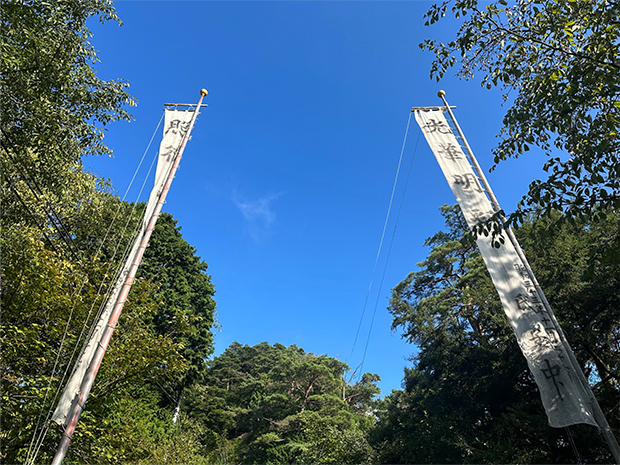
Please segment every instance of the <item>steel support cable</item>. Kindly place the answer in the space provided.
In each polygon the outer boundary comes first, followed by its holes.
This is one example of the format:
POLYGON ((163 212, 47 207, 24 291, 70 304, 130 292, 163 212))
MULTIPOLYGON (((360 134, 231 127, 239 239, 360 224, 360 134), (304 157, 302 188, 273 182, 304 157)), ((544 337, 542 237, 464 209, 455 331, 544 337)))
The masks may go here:
MULTIPOLYGON (((52 409, 61 390, 63 384, 67 376, 69 368, 72 364, 76 356, 76 352, 84 335, 88 323, 91 319, 92 311, 98 298, 101 294, 106 282, 104 278, 99 286, 88 313, 69 360, 50 406, 44 425, 47 425, 53 410, 52 409)), ((105 272, 104 277, 108 275, 121 243, 130 222, 136 209, 137 201, 142 193, 147 180, 152 170, 153 164, 157 157, 157 152, 146 175, 123 229, 123 233, 119 238, 105 272)), ((104 236, 97 251, 96 255, 99 255, 105 241, 108 236, 117 217, 120 211, 122 203, 126 197, 149 149, 164 116, 162 116, 144 153, 126 191, 104 236)), ((113 288, 108 288, 100 305, 98 311, 92 321, 95 321, 99 319, 113 288)), ((47 427, 42 432, 42 436, 36 449, 32 462, 33 464, 47 432, 47 427)), ((113 276, 112 282, 116 282, 121 272, 122 267, 118 267, 113 276)), ((91 325, 86 338, 86 341, 90 339, 94 331, 95 325, 91 325)), ((123 263, 125 258, 129 252, 129 247, 125 251, 119 263, 123 263)), ((86 347, 86 342, 81 347, 80 351, 77 357, 81 357, 86 347)), ((138 226, 135 226, 130 238, 135 237, 138 226)))
MULTIPOLYGON (((140 189, 133 204, 123 228, 123 232, 119 237, 107 266, 104 278, 108 275, 122 243, 136 210, 138 201, 143 192, 149 177, 157 158, 158 153, 156 152, 153 157, 148 171, 144 178, 140 189)), ((124 263, 131 250, 131 245, 136 236, 141 226, 139 221, 134 224, 133 230, 129 236, 128 246, 125 249, 120 257, 119 264, 124 263)), ((136 171, 122 199, 124 201, 140 167, 148 151, 163 118, 162 116, 144 153, 136 171)), ((98 311, 95 316, 94 320, 98 320, 105 307, 106 303, 112 292, 113 288, 108 287, 98 311)), ((122 271, 122 265, 116 268, 109 282, 116 282, 122 271)), ((111 223, 106 233, 98 251, 100 251, 105 240, 111 231, 113 224, 111 223)), ((105 280, 102 280, 98 289, 97 298, 100 294, 105 284, 105 280)), ((89 320, 96 301, 94 300, 86 320, 89 320)), ((92 325, 86 338, 89 339, 95 329, 92 325)), ((122 203, 119 203, 114 219, 118 216, 122 203)), ((79 342, 83 336, 82 332, 75 347, 79 347, 79 342)), ((82 355, 85 348, 83 346, 78 356, 82 355)), ((75 348, 71 358, 72 361, 75 353, 75 348)))
MULTIPOLYGON (((47 425, 52 409, 61 390, 63 383, 67 376, 69 367, 72 365, 77 350, 84 335, 85 330, 88 323, 91 319, 92 311, 99 296, 105 284, 105 280, 102 280, 90 308, 86 319, 67 365, 50 406, 44 425, 47 425)), ((95 255, 98 256, 105 242, 120 211, 122 203, 125 200, 149 149, 163 119, 163 115, 159 121, 157 126, 138 165, 121 201, 118 206, 114 216, 95 255)), ((120 236, 103 277, 107 276, 120 245, 124 233, 127 229, 136 208, 137 201, 141 194, 157 157, 156 153, 140 189, 126 223, 123 229, 123 234, 120 236)), ((112 289, 108 289, 100 306, 98 312, 93 320, 98 320, 107 300, 105 297, 109 297, 112 289)), ((42 435, 32 460, 33 464, 47 432, 46 426, 42 431, 42 435)), ((120 269, 117 269, 114 276, 114 282, 120 273, 120 269)), ((81 349, 78 357, 82 355, 86 344, 84 344, 81 349)), ((94 331, 94 326, 90 326, 89 335, 94 331)), ((65 330, 65 335, 69 324, 69 320, 65 330)), ((57 355, 59 358, 60 349, 57 355)), ((135 236, 135 232, 130 237, 135 236)), ((129 252, 125 251, 125 255, 129 252)), ((85 281, 81 284, 84 285, 85 281)))
MULTIPOLYGON (((125 223, 123 230, 123 234, 120 236, 112 255, 108 263, 105 275, 106 277, 110 270, 120 248, 125 233, 129 228, 137 207, 137 201, 142 193, 155 162, 157 158, 157 153, 156 153, 138 194, 125 223)), ((127 242, 128 243, 119 259, 119 266, 117 266, 109 282, 113 284, 117 282, 122 272, 123 266, 132 249, 132 245, 141 227, 141 224, 138 220, 134 225, 131 233, 127 242)), ((94 322, 99 320, 114 289, 114 286, 108 286, 98 310, 93 319, 94 322)), ((86 347, 87 342, 93 335, 96 325, 91 325, 84 343, 77 358, 81 357, 86 347)), ((80 341, 84 334, 83 330, 79 337, 70 360, 72 362, 76 351, 80 341)), ((106 283, 103 279, 99 286, 97 296, 101 295, 101 292, 106 283)), ((96 301, 93 301, 87 319, 89 321, 96 301)))
MULTIPOLYGON (((33 464, 47 433, 48 422, 53 411, 53 407, 61 390, 69 369, 73 362, 77 348, 80 347, 80 343, 87 325, 90 320, 94 306, 104 286, 104 280, 102 280, 94 297, 86 319, 59 384, 49 408, 39 436, 35 441, 36 434, 40 424, 41 411, 38 418, 37 423, 25 463, 33 464)), ((118 206, 112 219, 96 252, 95 257, 99 256, 105 242, 113 228, 122 207, 122 203, 126 198, 133 184, 163 120, 163 113, 158 123, 118 206)), ((135 211, 138 199, 142 193, 157 157, 156 152, 129 215, 115 248, 111 259, 108 264, 103 277, 107 276, 123 238, 135 211)), ((69 316, 58 351, 43 403, 45 405, 53 377, 57 367, 69 326, 76 305, 75 300, 69 316)), ((88 279, 84 278, 77 293, 79 296, 88 279)), ((97 314, 97 318, 105 306, 105 298, 97 314)), ((116 270, 115 277, 120 274, 120 270, 116 270)), ((81 348, 79 356, 83 353, 84 347, 81 348)), ((91 324, 90 335, 94 329, 91 324)), ((135 227, 131 237, 135 236, 135 227)), ((111 289, 105 295, 109 296, 111 289)))
POLYGON ((571 431, 569 426, 567 426, 564 428, 566 432, 574 454, 577 460, 577 464, 581 465, 585 463, 578 450, 571 431))
POLYGON ((418 144, 420 139, 421 131, 419 131, 416 141, 414 149, 401 199, 390 242, 378 291, 370 326, 367 337, 362 359, 360 366, 360 377, 364 364, 376 314, 383 284, 389 261, 398 224, 401 214, 406 192, 408 186, 413 165, 417 151, 418 144))
MULTIPOLYGON (((123 234, 120 236, 106 270, 106 277, 118 252, 126 232, 129 228, 137 208, 138 201, 143 192, 147 182, 158 158, 158 152, 155 152, 148 171, 144 178, 140 189, 133 204, 130 212, 123 228, 123 234)), ((134 242, 142 226, 142 222, 138 221, 134 223, 133 230, 129 235, 128 243, 119 259, 119 265, 116 269, 109 282, 113 283, 117 282, 122 272, 124 264, 131 251, 133 242, 134 242)), ((100 319, 114 290, 114 286, 108 286, 97 312, 92 320, 94 322, 100 319)), ((88 343, 92 337, 96 328, 96 324, 92 324, 76 358, 82 357, 88 343)), ((72 364, 78 347, 80 347, 80 342, 84 336, 85 327, 83 327, 70 359, 68 367, 72 364)), ((140 167, 164 116, 162 116, 140 163, 138 168, 140 167)), ((96 302, 96 297, 92 304, 86 321, 91 321, 91 314, 96 302)), ((106 282, 102 280, 98 289, 97 298, 100 294, 106 282)), ((60 385, 55 395, 55 399, 60 392, 60 385)), ((67 374, 66 370, 63 379, 63 383, 67 374)), ((129 189, 128 188, 123 199, 124 200, 129 189)))
MULTIPOLYGON (((47 241, 50 247, 58 253, 62 252, 53 242, 49 236, 45 233, 45 227, 42 227, 39 223, 39 218, 37 218, 20 194, 16 190, 11 193, 16 196, 33 221, 36 226, 39 227, 40 231, 43 236, 47 241)), ((0 140, 0 144, 6 152, 7 151, 6 147, 5 147, 0 140)), ((1 164, 4 165, 4 163, 1 164)))
MULTIPOLYGON (((40 439, 37 445, 31 463, 33 465, 40 448, 47 433, 47 427, 50 418, 53 412, 53 408, 60 393, 63 385, 69 373, 69 368, 73 365, 74 361, 82 356, 88 343, 93 335, 97 324, 92 324, 88 328, 88 321, 94 322, 99 320, 113 291, 114 287, 109 287, 104 294, 98 309, 93 318, 91 318, 97 299, 102 295, 102 291, 106 284, 105 278, 113 265, 114 259, 122 241, 124 234, 120 236, 112 257, 108 262, 104 278, 98 286, 97 293, 94 297, 84 324, 72 352, 62 377, 59 383, 45 419, 44 426, 40 434, 40 439), (78 348, 80 349, 76 356, 78 348)), ((122 265, 117 267, 109 282, 115 283, 122 272, 122 266, 129 252, 131 247, 127 247, 118 262, 122 265)), ((136 208, 135 203, 126 221, 123 231, 125 231, 129 228, 129 224, 136 208)), ((137 226, 134 226, 134 230, 130 235, 129 245, 130 245, 137 234, 137 226)))
MULTIPOLYGON (((52 223, 61 239, 65 244, 69 252, 75 259, 79 259, 80 252, 74 243, 64 224, 50 203, 48 201, 43 208, 47 219, 52 223)), ((21 179, 32 193, 36 201, 43 205, 44 203, 40 197, 44 195, 42 190, 33 178, 31 180, 27 173, 28 169, 19 161, 14 157, 12 152, 7 147, 4 143, 2 145, 13 166, 21 176, 21 179)), ((12 147, 14 152, 15 145, 2 128, 5 138, 12 147)))
POLYGON ((178 168, 182 153, 188 140, 203 99, 207 92, 204 88, 200 90, 201 96, 191 116, 187 129, 182 136, 181 143, 171 166, 167 171, 165 180, 156 184, 156 190, 151 191, 153 195, 147 207, 148 215, 144 215, 143 228, 144 233, 140 235, 140 242, 136 244, 135 253, 128 262, 127 273, 123 272, 122 280, 122 287, 115 302, 112 306, 108 323, 103 330, 101 337, 94 351, 91 364, 82 381, 82 387, 76 394, 77 401, 70 410, 66 423, 66 427, 53 460, 53 465, 61 465, 67 453, 78 421, 94 383, 98 371, 122 311, 123 306, 129 293, 141 259, 148 244, 149 239, 154 229, 172 181, 178 168))
POLYGON ((403 141, 401 148, 400 155, 391 194, 381 237, 372 272, 370 281, 361 314, 351 351, 348 360, 352 358, 358 339, 361 328, 364 318, 367 305, 375 275, 378 262, 381 251, 389 218, 400 171, 405 146, 409 129, 411 118, 411 112, 409 116, 403 141))
MULTIPOLYGON (((43 208, 45 216, 57 233, 61 242, 65 244, 68 252, 74 259, 79 260, 80 251, 75 245, 63 222, 55 211, 51 204, 48 201, 43 208)), ((44 203, 39 196, 42 196, 43 194, 38 186, 35 182, 30 180, 23 170, 24 168, 14 159, 12 155, 9 155, 14 168, 19 172, 21 179, 31 192, 34 198, 39 204, 44 205, 44 203)), ((46 238, 57 252, 58 250, 52 242, 50 237, 43 232, 48 226, 42 226, 35 218, 35 224, 41 228, 41 232, 46 238)), ((13 194, 19 197, 21 202, 32 217, 34 215, 23 199, 19 195, 16 189, 13 194)), ((3 145, 6 153, 10 154, 10 151, 3 145)))

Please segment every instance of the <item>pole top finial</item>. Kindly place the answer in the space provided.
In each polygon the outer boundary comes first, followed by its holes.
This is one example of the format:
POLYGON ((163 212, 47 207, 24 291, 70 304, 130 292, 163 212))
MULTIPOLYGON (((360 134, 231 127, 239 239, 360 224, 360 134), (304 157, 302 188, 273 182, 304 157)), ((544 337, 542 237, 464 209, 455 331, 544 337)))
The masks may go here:
POLYGON ((437 94, 439 98, 443 98, 445 95, 446 94, 444 90, 439 90, 437 94))
POLYGON ((203 97, 207 95, 208 95, 208 91, 207 90, 203 88, 203 89, 200 90, 201 97, 202 95, 203 97))

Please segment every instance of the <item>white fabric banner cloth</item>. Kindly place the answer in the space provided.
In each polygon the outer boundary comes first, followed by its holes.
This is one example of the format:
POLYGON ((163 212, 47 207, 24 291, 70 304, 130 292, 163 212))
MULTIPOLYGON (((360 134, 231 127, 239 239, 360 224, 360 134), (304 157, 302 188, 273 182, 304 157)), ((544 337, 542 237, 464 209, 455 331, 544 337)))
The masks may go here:
MULTIPOLYGON (((480 237, 477 243, 524 356, 539 388, 550 426, 557 428, 579 423, 585 423, 597 426, 588 402, 589 397, 573 368, 560 337, 560 329, 550 317, 512 243, 508 241, 499 248, 493 247, 489 237, 480 237)), ((415 110, 415 117, 445 176, 469 226, 473 227, 494 215, 493 208, 482 187, 479 180, 444 116, 443 110, 415 110)))
POLYGON ((86 373, 90 365, 100 340, 101 340, 129 271, 136 258, 139 247, 146 232, 147 226, 159 200, 185 135, 189 129, 193 111, 165 110, 163 139, 160 145, 154 185, 149 198, 142 221, 142 225, 113 289, 108 299, 90 339, 79 358, 51 419, 58 424, 66 426, 73 403, 76 402, 86 373))

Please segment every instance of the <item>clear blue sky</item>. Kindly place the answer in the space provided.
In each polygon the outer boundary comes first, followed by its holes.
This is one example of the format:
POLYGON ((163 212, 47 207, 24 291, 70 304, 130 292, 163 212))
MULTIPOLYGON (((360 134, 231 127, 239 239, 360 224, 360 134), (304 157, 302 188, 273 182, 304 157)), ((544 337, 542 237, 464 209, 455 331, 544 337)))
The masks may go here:
MULTIPOLYGON (((414 348, 390 330, 391 318, 386 309, 390 290, 428 254, 422 241, 444 226, 437 208, 455 200, 422 136, 413 153, 420 132, 412 119, 390 221, 370 292, 369 287, 411 106, 438 105, 437 91, 443 88, 482 167, 488 170, 504 110, 500 91, 481 89, 479 80, 460 81, 451 74, 439 84, 429 79, 430 53, 419 50, 418 43, 429 37, 448 41, 454 32, 455 22, 425 28, 422 17, 431 1, 118 1, 115 7, 125 26, 91 24, 101 61, 97 66, 101 79, 125 78, 139 103, 131 123, 112 123, 105 139, 115 152, 114 158, 87 158, 87 166, 111 180, 118 191, 123 193, 162 113, 163 102, 196 103, 200 88, 208 88, 207 107, 200 115, 164 209, 178 220, 184 237, 208 265, 216 291, 218 319, 222 329, 215 335, 216 353, 220 353, 233 341, 251 345, 264 341, 298 345, 310 352, 338 357, 355 367, 361 362, 375 305, 377 309, 363 370, 380 374, 383 394, 400 387, 404 367, 414 348), (368 293, 368 300, 356 349, 352 345, 368 293), (382 289, 378 289, 394 230, 394 239, 382 289), (403 194, 412 157, 414 161, 406 190, 403 194), (402 198, 402 211, 395 231, 395 225, 402 198)), ((504 209, 511 212, 530 181, 539 175, 542 159, 533 154, 528 158, 504 163, 488 177, 504 209)))

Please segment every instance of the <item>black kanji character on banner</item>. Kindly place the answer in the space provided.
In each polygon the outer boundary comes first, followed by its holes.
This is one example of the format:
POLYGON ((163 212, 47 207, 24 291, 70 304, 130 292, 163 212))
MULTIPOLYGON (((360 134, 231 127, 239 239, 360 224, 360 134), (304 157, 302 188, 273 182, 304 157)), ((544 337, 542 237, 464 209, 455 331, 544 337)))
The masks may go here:
POLYGON ((562 382, 557 380, 561 371, 560 365, 552 365, 548 359, 544 359, 545 365, 546 363, 546 368, 542 368, 541 370, 543 374, 547 380, 552 380, 553 383, 561 400, 565 400, 560 390, 560 386, 565 386, 562 382))
POLYGON ((463 185, 463 189, 468 190, 472 188, 478 192, 482 192, 482 189, 475 175, 471 173, 467 173, 462 175, 458 174, 453 175, 453 179, 455 184, 459 185, 463 185))
POLYGON ((445 122, 441 121, 437 121, 431 118, 425 124, 423 129, 427 132, 431 133, 436 131, 442 134, 446 134, 451 133, 451 129, 445 122))
POLYGON ((559 342, 555 336, 555 334, 550 334, 543 325, 541 322, 535 324, 533 328, 531 333, 532 339, 539 347, 547 349, 554 350, 557 343, 559 342))
POLYGON ((522 263, 515 263, 514 266, 515 269, 519 275, 523 280, 529 280, 530 278, 526 268, 522 263))
POLYGON ((174 146, 168 146, 164 148, 163 153, 161 153, 161 157, 166 157, 166 162, 170 162, 172 156, 173 157, 174 156, 176 151, 174 146))
POLYGON ((440 143, 438 153, 442 155, 445 158, 450 160, 463 159, 462 152, 458 146, 452 143, 440 143))
POLYGON ((179 134, 183 136, 188 132, 190 123, 188 122, 184 122, 181 120, 177 119, 175 120, 171 120, 168 128, 164 134, 168 134, 170 131, 174 134, 179 134))
POLYGON ((520 310, 525 312, 529 311, 533 312, 537 314, 541 314, 545 313, 544 307, 540 303, 531 301, 531 298, 520 293, 515 298, 517 305, 520 310))

